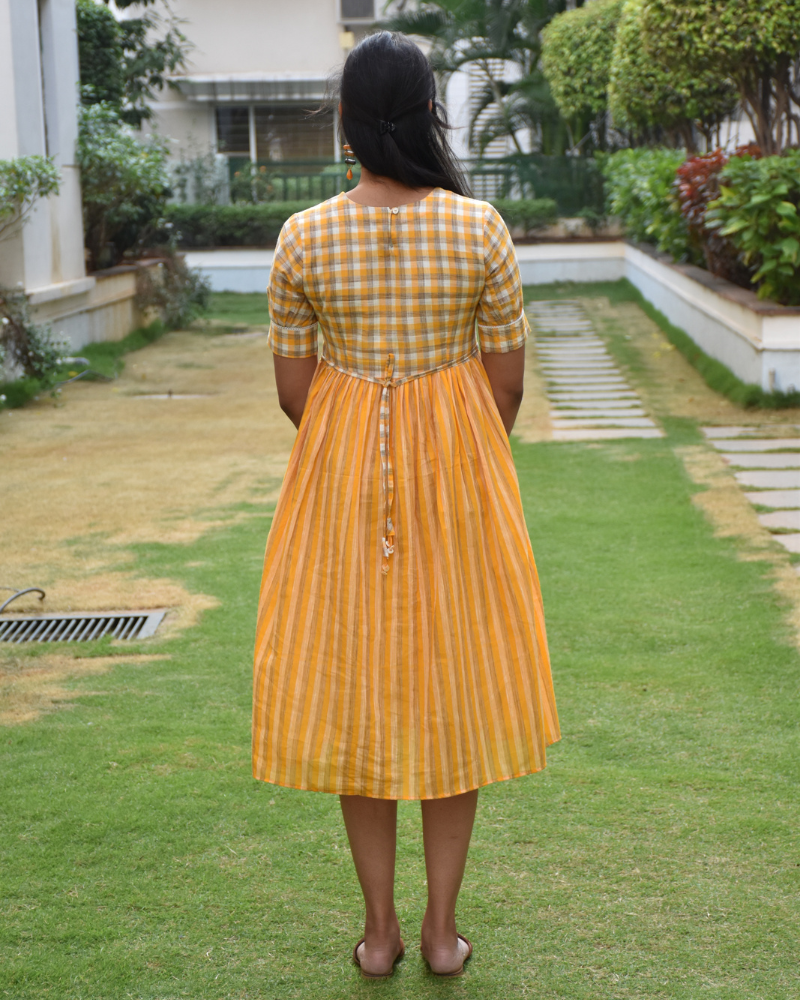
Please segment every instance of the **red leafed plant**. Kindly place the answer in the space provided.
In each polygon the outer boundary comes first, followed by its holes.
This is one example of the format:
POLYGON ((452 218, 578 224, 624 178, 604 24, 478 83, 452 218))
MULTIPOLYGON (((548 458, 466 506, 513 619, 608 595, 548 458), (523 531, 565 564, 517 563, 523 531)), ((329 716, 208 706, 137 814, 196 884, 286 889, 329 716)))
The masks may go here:
MULTIPOLYGON (((717 149, 710 154, 688 158, 677 170, 675 185, 682 214, 686 220, 692 242, 705 259, 706 266, 710 272, 743 287, 751 288, 751 270, 743 261, 740 254, 730 241, 705 225, 705 216, 709 203, 719 197, 719 175, 731 158, 723 149, 717 149)), ((762 155, 760 148, 752 143, 737 148, 730 156, 760 159, 762 155)))

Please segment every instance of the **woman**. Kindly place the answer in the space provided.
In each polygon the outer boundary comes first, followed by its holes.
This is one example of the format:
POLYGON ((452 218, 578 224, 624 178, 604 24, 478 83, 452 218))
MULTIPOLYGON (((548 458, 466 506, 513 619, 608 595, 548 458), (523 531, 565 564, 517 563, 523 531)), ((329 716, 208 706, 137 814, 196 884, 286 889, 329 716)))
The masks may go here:
POLYGON ((348 56, 342 75, 340 113, 344 134, 363 170, 356 188, 290 218, 281 232, 270 278, 270 338, 280 405, 299 429, 267 544, 255 652, 253 764, 255 778, 294 788, 338 793, 366 909, 365 935, 354 948, 354 960, 369 979, 390 975, 404 950, 393 900, 397 799, 420 799, 429 900, 421 931, 421 951, 434 974, 460 975, 473 947, 456 929, 455 912, 480 786, 541 770, 546 746, 559 738, 539 587, 508 440, 522 397, 526 321, 518 269, 508 232, 494 208, 465 196, 466 186, 450 152, 431 68, 420 50, 403 36, 385 32, 366 37, 348 56))

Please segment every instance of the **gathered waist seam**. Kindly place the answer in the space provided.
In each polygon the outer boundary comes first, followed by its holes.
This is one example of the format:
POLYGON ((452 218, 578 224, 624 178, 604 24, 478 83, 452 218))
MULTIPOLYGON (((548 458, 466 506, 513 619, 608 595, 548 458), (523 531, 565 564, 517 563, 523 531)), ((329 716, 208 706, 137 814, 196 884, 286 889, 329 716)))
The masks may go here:
POLYGON ((419 378, 465 363, 480 353, 477 343, 467 354, 429 369, 398 378, 394 378, 395 355, 388 353, 382 378, 350 370, 336 364, 323 354, 321 361, 338 372, 381 385, 379 413, 379 440, 383 502, 382 574, 389 574, 389 560, 394 551, 395 531, 392 519, 392 511, 394 496, 394 479, 391 447, 393 439, 392 430, 392 413, 390 389, 419 378))

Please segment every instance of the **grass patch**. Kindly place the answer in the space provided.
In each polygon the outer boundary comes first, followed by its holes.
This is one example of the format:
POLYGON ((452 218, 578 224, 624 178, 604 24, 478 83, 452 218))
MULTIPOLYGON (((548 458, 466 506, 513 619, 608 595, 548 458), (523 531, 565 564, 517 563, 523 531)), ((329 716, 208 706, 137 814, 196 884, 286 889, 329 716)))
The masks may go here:
POLYGON ((121 372, 124 366, 123 355, 138 350, 158 340, 168 330, 162 321, 156 320, 148 326, 136 329, 118 341, 106 341, 91 343, 81 348, 79 353, 89 361, 91 368, 103 375, 110 376, 116 376, 121 372))
POLYGON ((397 899, 409 953, 393 980, 377 985, 360 981, 348 955, 361 930, 361 901, 336 798, 255 784, 250 775, 249 740, 252 641, 269 510, 253 504, 249 517, 190 544, 137 546, 137 572, 181 580, 189 590, 217 595, 222 605, 177 639, 134 644, 131 652, 169 653, 170 660, 116 666, 109 672, 69 682, 74 707, 2 732, 0 782, 0 995, 20 1000, 147 1000, 255 998, 349 1000, 376 995, 414 1000, 456 995, 474 1000, 635 998, 643 1000, 774 998, 798 995, 798 917, 796 701, 800 664, 765 563, 738 561, 732 540, 718 539, 690 499, 694 491, 668 439, 601 444, 514 444, 521 492, 543 585, 563 741, 551 749, 545 772, 483 790, 458 920, 477 948, 466 977, 451 984, 428 977, 415 947, 426 894, 418 804, 400 805, 397 899))
POLYGON ((211 295, 209 311, 205 314, 205 318, 234 325, 261 326, 268 325, 269 321, 268 308, 268 297, 266 293, 250 293, 216 292, 211 295))
POLYGON ((615 282, 580 283, 564 282, 525 287, 525 296, 528 301, 538 300, 606 296, 613 305, 622 302, 635 302, 649 318, 655 322, 667 338, 695 368, 710 388, 724 396, 736 404, 749 409, 777 409, 794 408, 800 406, 800 391, 790 392, 765 392, 759 385, 743 382, 723 364, 702 351, 684 330, 674 325, 658 310, 626 278, 615 282))
MULTIPOLYGON (((85 357, 89 362, 91 370, 107 377, 115 377, 124 369, 123 355, 138 350, 156 341, 168 330, 160 320, 156 320, 148 326, 136 329, 120 340, 90 343, 76 351, 76 356, 85 357)), ((7 399, 0 401, 0 409, 21 407, 40 394, 51 392, 50 387, 33 378, 25 378, 0 384, 0 396, 4 395, 7 399)), ((75 366, 65 366, 58 377, 68 378, 68 369, 72 370, 75 366)), ((93 374, 89 373, 86 378, 91 380, 93 374)))

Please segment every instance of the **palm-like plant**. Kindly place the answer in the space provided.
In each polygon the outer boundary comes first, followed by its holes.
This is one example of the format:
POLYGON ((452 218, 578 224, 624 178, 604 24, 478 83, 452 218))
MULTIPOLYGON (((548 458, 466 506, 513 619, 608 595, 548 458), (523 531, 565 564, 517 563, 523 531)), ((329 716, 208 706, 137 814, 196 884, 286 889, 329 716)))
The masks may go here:
POLYGON ((509 137, 520 155, 525 152, 520 135, 529 132, 533 149, 546 153, 559 153, 564 151, 566 131, 539 64, 541 51, 540 32, 552 18, 566 8, 566 0, 421 0, 415 9, 396 13, 383 24, 386 28, 428 38, 432 45, 430 57, 434 69, 444 82, 458 70, 474 65, 480 73, 483 85, 472 108, 469 135, 470 146, 482 153, 495 138, 509 137), (509 62, 517 68, 513 74, 506 74, 505 67, 509 62))

